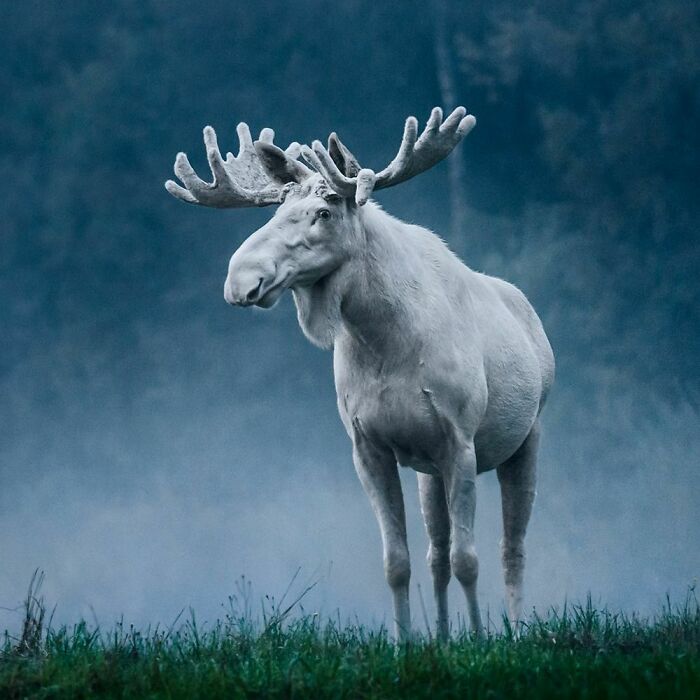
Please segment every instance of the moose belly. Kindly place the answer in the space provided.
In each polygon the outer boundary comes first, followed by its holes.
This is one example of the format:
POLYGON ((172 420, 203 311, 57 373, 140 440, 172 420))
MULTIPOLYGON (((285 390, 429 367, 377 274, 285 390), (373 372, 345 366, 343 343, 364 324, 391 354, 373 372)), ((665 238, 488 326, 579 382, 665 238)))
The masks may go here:
POLYGON ((395 446, 393 450, 397 463, 400 467, 411 468, 418 472, 433 475, 439 474, 432 461, 426 458, 424 455, 416 454, 409 449, 395 446))
POLYGON ((428 417, 418 415, 416 420, 411 421, 402 429, 393 428, 384 431, 384 442, 390 447, 398 464, 403 467, 409 467, 417 471, 429 474, 438 474, 435 464, 439 460, 445 445, 445 437, 439 426, 434 424, 428 417))
POLYGON ((396 391, 384 387, 383 391, 372 394, 366 391, 358 402, 349 397, 346 404, 341 407, 341 415, 345 413, 344 421, 353 440, 358 436, 352 434, 360 431, 364 438, 392 451, 398 464, 428 474, 438 474, 435 464, 444 458, 447 441, 444 421, 436 415, 421 389, 396 391))
POLYGON ((377 393, 366 391, 356 398, 346 393, 345 401, 339 403, 344 421, 350 435, 355 439, 354 432, 360 431, 364 438, 392 451, 398 464, 428 474, 438 474, 441 463, 456 456, 450 453, 451 447, 473 441, 477 460, 477 472, 489 471, 510 457, 526 438, 536 418, 538 403, 536 396, 520 395, 519 400, 499 395, 492 396, 476 430, 468 422, 460 405, 450 406, 440 394, 435 395, 421 387, 394 391, 385 387, 377 393))

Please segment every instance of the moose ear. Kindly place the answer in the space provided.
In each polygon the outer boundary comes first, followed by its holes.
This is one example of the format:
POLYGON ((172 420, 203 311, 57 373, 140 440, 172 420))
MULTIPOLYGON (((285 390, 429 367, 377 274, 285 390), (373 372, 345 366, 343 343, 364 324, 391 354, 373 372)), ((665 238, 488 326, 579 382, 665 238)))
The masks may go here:
POLYGON ((333 161, 340 171, 347 177, 355 177, 359 172, 361 168, 357 160, 354 156, 340 140, 334 131, 329 137, 328 144, 328 152, 333 161))
POLYGON ((340 195, 332 191, 330 191, 323 195, 323 198, 328 202, 332 204, 336 204, 342 202, 344 198, 340 195))
POLYGON ((308 178, 311 173, 309 169, 300 162, 291 157, 284 151, 273 144, 259 140, 254 143, 255 149, 264 167, 279 183, 284 184, 292 182, 301 183, 308 178))

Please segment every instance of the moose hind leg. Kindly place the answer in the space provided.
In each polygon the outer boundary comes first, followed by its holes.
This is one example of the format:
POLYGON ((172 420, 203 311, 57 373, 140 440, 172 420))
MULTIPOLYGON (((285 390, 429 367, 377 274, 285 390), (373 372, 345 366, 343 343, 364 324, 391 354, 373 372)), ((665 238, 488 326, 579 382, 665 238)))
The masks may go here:
POLYGON ((384 554, 384 567, 387 582, 392 591, 394 606, 395 638, 400 642, 407 641, 410 635, 410 612, 409 597, 410 563, 406 530, 404 503, 398 468, 393 456, 374 449, 363 440, 358 445, 356 441, 353 457, 356 470, 373 509, 380 528, 384 554))
POLYGON ((437 613, 436 627, 438 640, 445 641, 449 635, 447 588, 451 576, 450 557, 450 522, 443 478, 441 476, 418 473, 418 483, 421 508, 430 543, 427 557, 432 576, 437 613))
POLYGON ((517 633, 522 611, 523 585, 525 562, 524 540, 536 492, 536 465, 539 436, 539 426, 537 422, 524 442, 515 454, 497 468, 501 492, 503 523, 503 536, 501 548, 509 620, 513 629, 517 633))

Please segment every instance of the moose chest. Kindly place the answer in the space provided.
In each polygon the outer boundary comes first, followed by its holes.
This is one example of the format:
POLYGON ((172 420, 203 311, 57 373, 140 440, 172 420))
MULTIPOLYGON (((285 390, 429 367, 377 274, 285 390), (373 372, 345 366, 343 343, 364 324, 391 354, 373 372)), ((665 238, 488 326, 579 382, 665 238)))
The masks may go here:
POLYGON ((343 344, 336 344, 334 355, 334 370, 339 412, 347 432, 355 444, 366 441, 382 449, 391 450, 399 464, 427 473, 435 473, 435 467, 451 444, 464 440, 472 422, 469 415, 474 408, 472 398, 464 394, 464 383, 446 383, 436 376, 434 371, 417 358, 399 364, 359 354, 343 344))

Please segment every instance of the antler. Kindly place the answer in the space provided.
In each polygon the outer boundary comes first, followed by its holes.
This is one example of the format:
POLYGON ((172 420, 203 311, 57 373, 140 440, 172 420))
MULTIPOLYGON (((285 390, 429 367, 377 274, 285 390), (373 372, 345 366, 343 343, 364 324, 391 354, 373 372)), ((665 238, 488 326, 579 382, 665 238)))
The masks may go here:
POLYGON ((439 107, 434 107, 421 137, 417 137, 418 122, 414 116, 407 117, 402 142, 397 154, 387 167, 377 173, 367 168, 361 168, 355 159, 334 132, 330 135, 328 151, 319 141, 314 141, 311 148, 302 145, 302 155, 328 182, 338 193, 346 197, 354 197, 358 205, 364 205, 374 191, 401 183, 428 169, 445 158, 476 124, 474 115, 467 115, 465 107, 457 107, 443 123, 442 119, 443 113, 439 107), (338 156, 349 166, 344 174, 338 167, 338 156))
POLYGON ((228 153, 225 162, 220 152, 215 131, 210 125, 203 129, 207 157, 213 177, 213 182, 209 183, 199 179, 184 152, 178 153, 174 167, 175 174, 184 183, 185 188, 170 179, 164 185, 170 194, 188 203, 220 208, 260 207, 279 203, 283 186, 290 182, 300 182, 313 172, 297 159, 300 153, 300 145, 294 141, 284 152, 273 144, 274 131, 268 127, 261 130, 258 142, 253 143, 248 125, 242 122, 236 127, 240 145, 238 156, 228 153))

